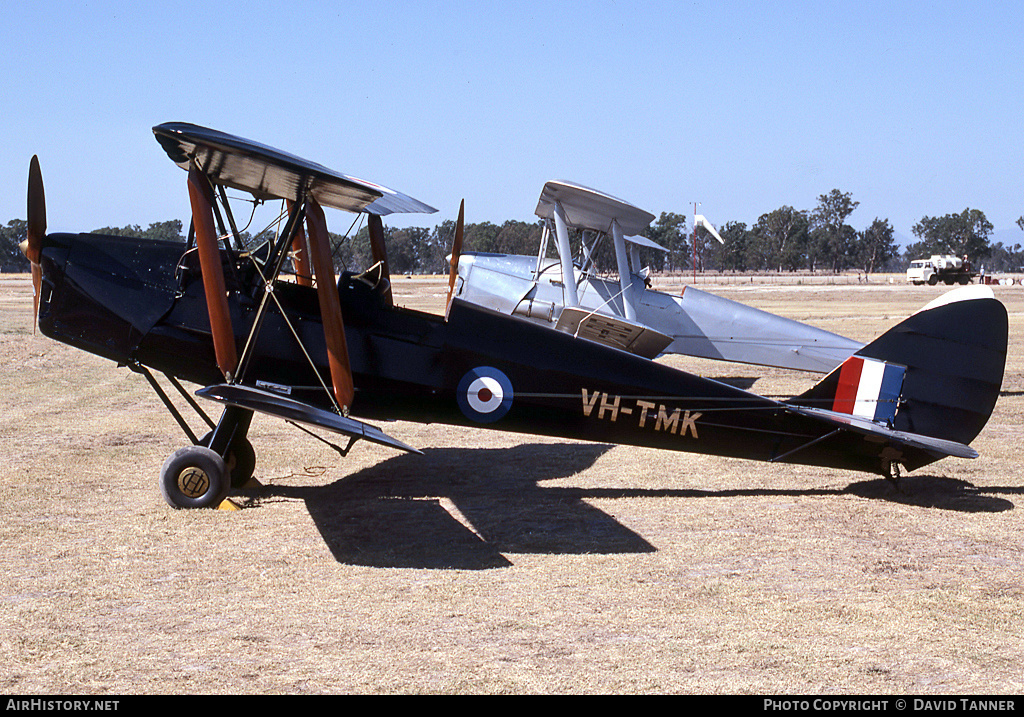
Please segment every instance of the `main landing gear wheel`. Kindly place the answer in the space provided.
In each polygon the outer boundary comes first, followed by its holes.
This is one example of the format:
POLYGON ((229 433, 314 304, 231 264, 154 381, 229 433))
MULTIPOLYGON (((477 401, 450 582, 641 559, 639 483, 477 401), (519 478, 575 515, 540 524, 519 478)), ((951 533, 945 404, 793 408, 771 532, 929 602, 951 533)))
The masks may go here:
POLYGON ((166 460, 161 471, 160 483, 161 493, 168 504, 175 508, 197 508, 216 507, 225 499, 231 486, 225 462, 217 453, 206 447, 194 445, 179 449, 166 460))
MULTIPOLYGON (((254 474, 256 462, 256 456, 254 448, 247 438, 242 437, 233 441, 227 453, 225 462, 230 480, 230 487, 236 489, 244 487, 254 474)), ((202 437, 198 445, 209 447, 213 434, 212 430, 202 437)))

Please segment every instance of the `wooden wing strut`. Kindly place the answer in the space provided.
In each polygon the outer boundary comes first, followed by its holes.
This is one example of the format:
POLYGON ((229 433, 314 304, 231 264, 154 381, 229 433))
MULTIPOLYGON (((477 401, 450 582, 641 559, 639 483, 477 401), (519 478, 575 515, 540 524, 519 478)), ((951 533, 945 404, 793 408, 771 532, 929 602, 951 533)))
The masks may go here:
POLYGON ((207 178, 197 167, 191 166, 188 176, 188 186, 199 256, 216 359, 218 367, 229 382, 233 381, 238 362, 234 335, 228 305, 224 276, 213 213, 214 193, 207 178))
POLYGON ((337 287, 335 281, 328 231, 323 210, 314 198, 309 197, 306 206, 307 237, 315 275, 331 375, 336 400, 343 413, 353 404, 354 390, 337 287))

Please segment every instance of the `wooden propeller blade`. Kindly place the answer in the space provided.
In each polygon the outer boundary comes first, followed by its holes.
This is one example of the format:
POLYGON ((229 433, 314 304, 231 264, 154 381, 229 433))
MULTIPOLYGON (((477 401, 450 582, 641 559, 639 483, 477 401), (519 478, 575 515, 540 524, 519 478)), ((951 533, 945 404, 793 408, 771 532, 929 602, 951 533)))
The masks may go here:
POLYGON ((42 273, 40 265, 36 263, 31 263, 31 272, 33 287, 33 334, 35 331, 35 325, 38 318, 40 295, 42 273))
POLYGON ((385 299, 389 305, 393 304, 392 293, 390 283, 390 271, 388 261, 382 220, 380 216, 375 214, 368 214, 368 230, 374 264, 380 263, 382 279, 387 282, 387 288, 385 292, 385 299))
POLYGON ((31 161, 28 182, 27 231, 27 248, 26 255, 31 263, 38 264, 43 240, 46 233, 46 218, 45 195, 39 161, 37 156, 33 156, 31 161))
POLYGON ((446 306, 450 305, 454 291, 458 270, 459 257, 461 253, 464 233, 464 198, 460 204, 460 208, 453 243, 452 253, 450 263, 449 288, 446 306))
MULTIPOLYGON (((40 264, 30 261, 31 272, 33 288, 33 300, 34 304, 33 311, 33 334, 35 331, 35 325, 37 321, 41 286, 41 268, 40 264)), ((23 254, 28 258, 30 251, 30 244, 27 238, 18 245, 23 254)))
POLYGON ((33 333, 38 316, 42 274, 40 263, 41 252, 46 233, 46 215, 44 187, 38 157, 34 155, 31 160, 28 181, 27 204, 27 239, 19 245, 22 251, 30 262, 33 287, 33 333))
MULTIPOLYGON (((308 246, 304 229, 300 225, 295 233, 292 245, 297 284, 304 286, 312 286, 312 269, 309 254, 308 246)), ((289 215, 293 216, 296 210, 295 202, 288 200, 287 204, 289 215)))

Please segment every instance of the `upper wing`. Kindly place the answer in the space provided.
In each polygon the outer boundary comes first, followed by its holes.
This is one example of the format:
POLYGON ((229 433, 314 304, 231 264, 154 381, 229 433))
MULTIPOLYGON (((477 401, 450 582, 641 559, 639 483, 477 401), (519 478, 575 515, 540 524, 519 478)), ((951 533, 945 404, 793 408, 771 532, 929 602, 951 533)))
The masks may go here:
POLYGON ((153 128, 155 136, 173 162, 186 169, 195 161, 212 182, 248 192, 261 199, 301 200, 303 188, 307 189, 321 205, 349 211, 385 215, 397 212, 415 212, 432 213, 438 210, 411 197, 374 183, 345 175, 315 163, 259 143, 215 130, 187 123, 164 123, 153 128))
POLYGON ((553 180, 546 183, 543 189, 535 212, 537 216, 547 219, 553 216, 555 203, 560 204, 564 210, 567 222, 571 227, 604 232, 609 232, 612 221, 617 220, 624 235, 638 235, 655 219, 654 215, 627 202, 602 192, 570 182, 553 180))

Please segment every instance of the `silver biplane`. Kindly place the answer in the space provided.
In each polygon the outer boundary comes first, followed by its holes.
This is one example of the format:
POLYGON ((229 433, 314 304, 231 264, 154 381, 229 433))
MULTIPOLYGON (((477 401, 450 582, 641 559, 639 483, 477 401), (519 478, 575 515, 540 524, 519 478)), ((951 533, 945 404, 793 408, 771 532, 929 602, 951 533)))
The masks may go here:
MULTIPOLYGON (((455 297, 509 315, 522 317, 573 335, 613 346, 649 358, 671 353, 743 363, 825 373, 835 368, 864 346, 860 342, 688 286, 677 296, 648 288, 649 269, 640 266, 640 247, 668 250, 640 234, 655 219, 654 215, 629 203, 599 191, 566 181, 551 181, 544 185, 535 213, 545 222, 538 256, 461 252, 459 246, 453 247, 452 280, 455 297), (594 269, 593 254, 597 243, 608 236, 614 244, 618 279, 601 278, 594 269), (583 232, 580 255, 574 257, 570 245, 570 230, 583 232), (559 258, 547 257, 552 237, 559 258)), ((719 242, 724 241, 702 215, 695 216, 695 223, 703 225, 719 242)))

